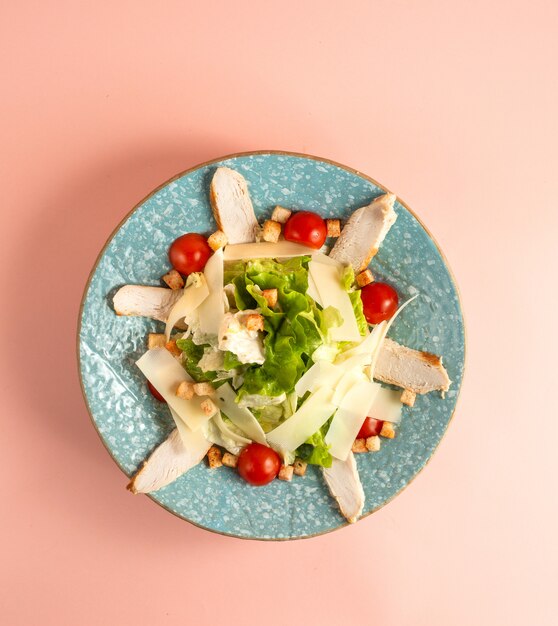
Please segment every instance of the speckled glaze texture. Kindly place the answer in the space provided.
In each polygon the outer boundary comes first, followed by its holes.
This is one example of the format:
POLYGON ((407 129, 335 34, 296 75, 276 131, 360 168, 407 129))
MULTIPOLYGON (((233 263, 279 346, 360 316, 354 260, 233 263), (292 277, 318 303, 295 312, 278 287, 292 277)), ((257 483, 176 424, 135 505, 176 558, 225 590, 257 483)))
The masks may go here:
MULTIPOLYGON (((317 212, 325 217, 346 217, 384 191, 367 179, 341 167, 315 159, 275 154, 237 156, 198 168, 167 184, 138 207, 117 231, 99 259, 84 299, 79 340, 81 376, 90 413, 104 442, 121 469, 129 476, 174 427, 166 407, 153 400, 135 363, 146 348, 146 333, 162 330, 162 325, 149 319, 117 317, 112 310, 112 294, 123 284, 160 285, 159 277, 168 270, 167 249, 172 240, 186 232, 210 233, 215 227, 208 200, 209 183, 215 168, 222 164, 238 170, 246 177, 258 218, 268 218, 275 204, 317 212)), ((444 400, 437 392, 418 397, 413 409, 405 408, 397 439, 383 441, 380 452, 356 455, 366 499, 363 515, 373 512, 399 493, 425 465, 442 437, 455 408, 462 377, 464 358, 464 328, 456 287, 436 245, 415 217, 398 202, 395 207, 398 218, 371 265, 375 277, 395 284, 403 300, 418 293, 419 297, 400 314, 389 335, 410 347, 441 354, 453 383, 444 400)), ((290 483, 277 480, 262 488, 252 488, 227 468, 209 471, 204 462, 152 496, 154 500, 181 517, 207 529, 244 538, 273 539, 301 538, 334 530, 346 524, 322 479, 320 470, 311 467, 304 478, 296 477, 290 483)))

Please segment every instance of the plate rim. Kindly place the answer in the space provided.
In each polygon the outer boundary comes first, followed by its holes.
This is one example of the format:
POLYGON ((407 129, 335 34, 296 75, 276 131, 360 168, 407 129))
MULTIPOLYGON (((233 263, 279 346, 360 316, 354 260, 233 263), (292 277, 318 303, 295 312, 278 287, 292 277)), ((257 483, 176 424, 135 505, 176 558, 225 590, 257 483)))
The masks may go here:
MULTIPOLYGON (((82 395, 89 418, 101 442, 119 469, 127 475, 102 436, 93 416, 84 386, 80 345, 84 306, 90 285, 103 255, 122 226, 141 206, 167 185, 197 170, 220 162, 242 157, 270 155, 302 158, 332 165, 367 180, 386 193, 393 193, 387 187, 361 171, 331 159, 305 153, 277 150, 257 150, 227 154, 195 165, 176 174, 156 187, 130 209, 112 230, 98 254, 90 271, 81 296, 78 314, 78 321, 76 335, 76 350, 78 374, 82 395)), ((439 439, 425 463, 409 481, 380 505, 360 517, 357 521, 361 521, 383 508, 403 492, 423 471, 437 452, 442 441, 445 437, 457 411, 466 370, 467 358, 467 328, 460 290, 453 271, 445 254, 435 237, 419 217, 399 195, 395 194, 397 200, 417 221, 427 234, 436 248, 442 259, 455 289, 463 326, 463 365, 460 386, 458 390, 454 409, 439 439)), ((141 494, 147 496, 155 504, 180 519, 199 528, 222 536, 251 541, 277 542, 303 540, 325 535, 353 525, 345 520, 334 528, 311 534, 291 537, 262 537, 246 536, 212 529, 183 516, 157 500, 150 494, 141 494)))

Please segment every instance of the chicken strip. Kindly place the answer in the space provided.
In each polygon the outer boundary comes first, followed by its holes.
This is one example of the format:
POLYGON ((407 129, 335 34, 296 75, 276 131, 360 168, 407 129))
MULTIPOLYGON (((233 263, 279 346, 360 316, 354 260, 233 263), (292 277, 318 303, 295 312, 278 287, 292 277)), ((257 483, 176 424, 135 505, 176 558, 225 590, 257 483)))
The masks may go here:
POLYGON ((442 358, 430 353, 414 350, 401 345, 386 337, 382 345, 374 373, 374 378, 382 382, 392 384, 414 392, 418 394, 424 394, 434 390, 447 391, 451 383, 447 372, 442 364, 442 358))
POLYGON ((397 218, 396 214, 393 208, 396 196, 390 192, 374 199, 370 204, 355 211, 348 220, 329 255, 332 258, 343 263, 348 263, 352 265, 356 274, 365 270, 371 260, 377 253, 380 245, 397 218))
POLYGON ((351 451, 344 462, 333 457, 331 468, 322 468, 325 481, 332 495, 338 503, 342 515, 351 523, 356 522, 363 509, 365 497, 362 485, 359 477, 354 455, 351 451))
POLYGON ((132 493, 148 493, 159 489, 169 484, 200 462, 204 457, 211 445, 200 430, 194 431, 187 429, 187 446, 176 428, 171 432, 168 438, 159 445, 151 454, 131 480, 127 487, 132 493))
POLYGON ((219 167, 213 176, 210 187, 210 201, 216 221, 220 230, 224 232, 229 244, 245 243, 254 241, 259 227, 248 190, 247 182, 241 174, 229 168, 219 167))
POLYGON ((128 316, 142 316, 149 317, 166 323, 169 312, 183 294, 183 290, 174 290, 158 287, 135 285, 125 285, 117 291, 113 299, 113 305, 117 315, 128 316))

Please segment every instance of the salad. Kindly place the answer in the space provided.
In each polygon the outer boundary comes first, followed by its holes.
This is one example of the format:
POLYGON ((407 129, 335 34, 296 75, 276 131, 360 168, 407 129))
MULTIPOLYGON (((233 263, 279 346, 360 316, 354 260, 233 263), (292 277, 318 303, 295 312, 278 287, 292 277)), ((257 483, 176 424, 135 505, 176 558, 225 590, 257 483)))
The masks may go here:
POLYGON ((315 213, 277 206, 262 226, 257 221, 245 179, 233 169, 218 167, 210 185, 210 202, 219 229, 207 238, 199 233, 186 233, 174 241, 169 248, 170 271, 161 278, 168 287, 125 285, 113 296, 116 314, 148 316, 165 324, 164 332, 148 334, 146 351, 137 363, 155 400, 166 403, 177 428, 149 456, 127 486, 134 493, 149 493, 169 484, 207 457, 208 468, 229 467, 252 486, 263 486, 276 479, 287 481, 303 479, 309 465, 320 467, 325 481, 344 518, 354 523, 363 511, 364 497, 354 454, 379 451, 381 444, 396 436, 404 405, 412 408, 417 394, 448 390, 450 382, 441 357, 400 345, 386 336, 400 311, 415 298, 400 305, 397 292, 391 285, 375 281, 369 265, 396 219, 394 194, 384 194, 354 212, 342 229, 340 220, 323 218, 315 213))

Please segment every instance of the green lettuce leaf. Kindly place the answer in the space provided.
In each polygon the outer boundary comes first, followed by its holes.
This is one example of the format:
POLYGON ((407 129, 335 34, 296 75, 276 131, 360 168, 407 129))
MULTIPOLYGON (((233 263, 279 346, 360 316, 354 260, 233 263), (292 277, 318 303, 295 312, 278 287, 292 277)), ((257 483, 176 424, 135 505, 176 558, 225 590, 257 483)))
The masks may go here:
POLYGON ((353 267, 349 265, 344 268, 341 281, 344 288, 347 291, 352 304, 359 331, 361 335, 365 335, 368 329, 368 324, 364 315, 363 307, 360 295, 360 291, 352 289, 355 278, 353 267))
POLYGON ((213 381, 217 376, 216 372, 204 372, 199 368, 198 364, 204 354, 204 349, 210 345, 206 344, 196 345, 190 338, 186 339, 178 339, 176 342, 177 346, 183 353, 183 366, 191 377, 197 382, 204 382, 213 381))
POLYGON ((296 450, 296 455, 308 463, 325 467, 331 467, 332 461, 332 456, 329 451, 329 447, 325 442, 325 436, 329 428, 331 421, 331 417, 319 431, 318 431, 296 450))

